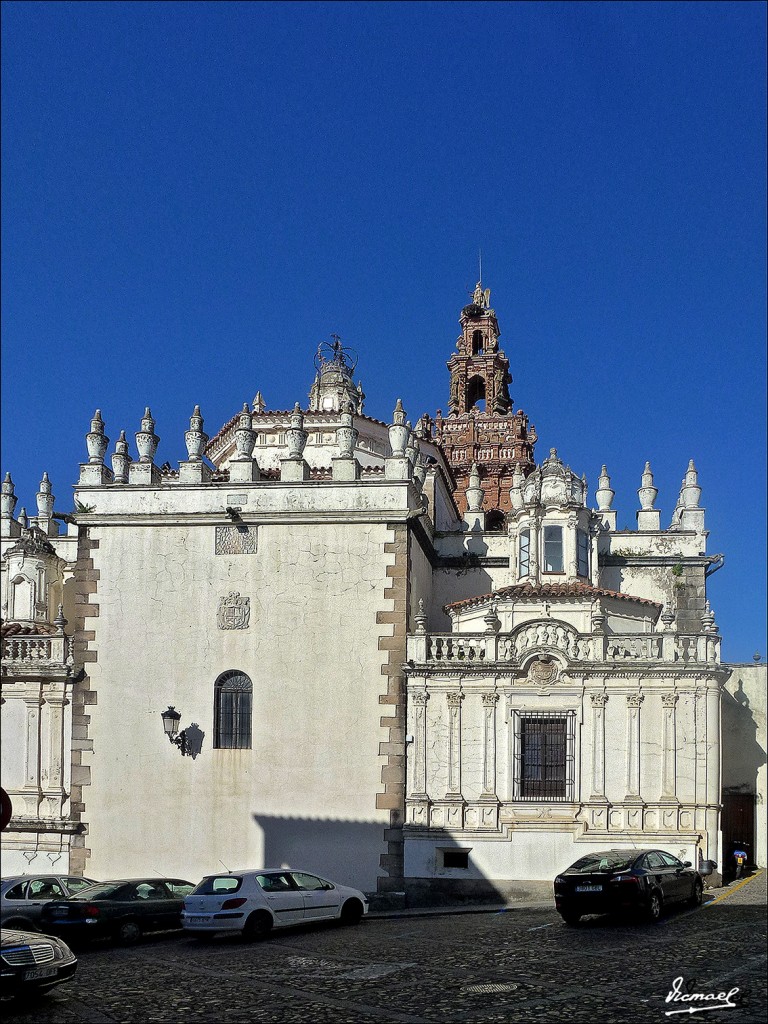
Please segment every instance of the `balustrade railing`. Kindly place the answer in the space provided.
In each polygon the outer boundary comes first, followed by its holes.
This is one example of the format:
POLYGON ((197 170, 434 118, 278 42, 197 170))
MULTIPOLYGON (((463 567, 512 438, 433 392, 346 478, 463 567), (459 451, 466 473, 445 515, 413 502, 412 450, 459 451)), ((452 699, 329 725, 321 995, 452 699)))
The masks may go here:
POLYGON ((482 633, 456 634, 416 633, 408 637, 408 659, 418 664, 445 664, 493 662, 517 662, 532 650, 555 651, 563 654, 569 661, 620 664, 631 662, 715 663, 720 661, 720 637, 716 634, 681 634, 669 633, 631 634, 579 634, 558 624, 531 623, 511 634, 482 633))
POLYGON ((72 664, 73 656, 73 638, 66 636, 12 636, 3 639, 2 646, 3 662, 10 663, 65 665, 72 664))

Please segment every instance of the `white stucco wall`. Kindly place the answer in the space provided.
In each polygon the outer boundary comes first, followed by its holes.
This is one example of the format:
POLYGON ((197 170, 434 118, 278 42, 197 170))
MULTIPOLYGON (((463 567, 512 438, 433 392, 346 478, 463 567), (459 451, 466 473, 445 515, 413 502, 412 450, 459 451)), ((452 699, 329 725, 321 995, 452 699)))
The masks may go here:
POLYGON ((260 525, 256 555, 214 555, 214 525, 136 525, 91 527, 94 564, 100 574, 97 618, 92 619, 99 660, 88 669, 99 702, 91 709, 92 781, 84 790, 91 856, 86 871, 99 878, 159 871, 197 881, 204 873, 221 869, 289 862, 369 890, 374 888, 388 812, 376 810, 376 794, 382 790, 379 745, 385 739, 378 696, 386 691, 377 637, 391 635, 392 626, 377 626, 376 611, 392 607, 383 595, 386 567, 394 557, 383 550, 392 533, 382 524, 336 523, 293 526, 289 523, 260 525), (229 668, 245 672, 253 682, 253 750, 212 750, 214 681, 229 668), (160 715, 170 703, 182 714, 181 729, 196 722, 206 735, 198 758, 182 757, 163 735, 160 715), (217 629, 217 602, 233 590, 251 601, 249 629, 217 629))

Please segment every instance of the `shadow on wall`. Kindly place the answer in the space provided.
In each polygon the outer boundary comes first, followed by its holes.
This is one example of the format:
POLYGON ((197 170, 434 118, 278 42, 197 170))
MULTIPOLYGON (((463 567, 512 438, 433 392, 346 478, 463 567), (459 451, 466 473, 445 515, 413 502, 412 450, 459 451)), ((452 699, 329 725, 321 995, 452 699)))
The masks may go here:
POLYGON ((758 771, 766 762, 766 752, 757 740, 757 726, 751 706, 750 700, 744 689, 743 681, 739 679, 735 692, 722 691, 722 784, 724 790, 738 791, 755 794, 758 790, 758 771))
MULTIPOLYGON (((462 858, 467 846, 456 842, 449 834, 435 830, 434 840, 438 843, 436 877, 402 879, 393 887, 395 879, 385 878, 380 867, 380 855, 392 854, 384 835, 387 825, 382 823, 335 819, 277 817, 255 813, 252 818, 263 832, 264 868, 289 867, 312 872, 336 882, 359 888, 373 897, 377 891, 377 880, 385 880, 379 898, 381 909, 390 902, 408 906, 423 906, 472 902, 504 902, 501 892, 471 864, 471 856, 462 858)), ((377 900, 372 898, 370 907, 377 910, 377 900)))

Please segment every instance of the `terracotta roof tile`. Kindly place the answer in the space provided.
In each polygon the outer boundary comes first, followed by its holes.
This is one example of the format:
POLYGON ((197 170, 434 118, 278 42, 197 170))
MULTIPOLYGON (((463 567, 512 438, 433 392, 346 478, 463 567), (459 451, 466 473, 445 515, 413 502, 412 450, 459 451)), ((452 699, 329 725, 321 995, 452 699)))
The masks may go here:
POLYGON ((15 636, 48 636, 55 635, 59 632, 56 627, 50 624, 41 622, 24 623, 11 621, 3 621, 0 625, 0 636, 3 638, 15 636))
POLYGON ((453 611, 462 610, 489 602, 494 599, 522 601, 530 599, 551 598, 555 599, 608 597, 630 601, 659 609, 663 606, 654 601, 629 594, 596 587, 584 582, 573 581, 566 583, 518 584, 502 588, 497 591, 444 605, 444 611, 453 611))

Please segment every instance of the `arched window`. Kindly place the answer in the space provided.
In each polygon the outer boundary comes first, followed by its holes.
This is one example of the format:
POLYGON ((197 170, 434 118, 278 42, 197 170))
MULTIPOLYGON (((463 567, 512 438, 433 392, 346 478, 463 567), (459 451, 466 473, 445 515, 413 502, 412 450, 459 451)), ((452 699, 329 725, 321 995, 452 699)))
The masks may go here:
POLYGON ((10 606, 9 610, 11 619, 30 620, 34 618, 35 592, 35 586, 32 580, 22 575, 17 575, 12 581, 10 606))
POLYGON ((482 354, 484 349, 483 338, 483 332, 480 330, 474 330, 472 337, 472 355, 482 354))
POLYGON ((476 406, 482 411, 484 411, 486 394, 485 387, 485 382, 483 378, 479 376, 475 376, 468 382, 467 391, 467 412, 476 406))
POLYGON ((214 748, 250 749, 252 745, 251 735, 252 727, 252 682, 248 676, 236 670, 230 670, 220 675, 215 684, 214 748))
POLYGON ((489 511, 486 515, 485 529, 489 532, 501 532, 505 529, 506 521, 504 512, 498 509, 494 509, 489 511))

